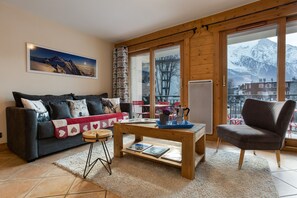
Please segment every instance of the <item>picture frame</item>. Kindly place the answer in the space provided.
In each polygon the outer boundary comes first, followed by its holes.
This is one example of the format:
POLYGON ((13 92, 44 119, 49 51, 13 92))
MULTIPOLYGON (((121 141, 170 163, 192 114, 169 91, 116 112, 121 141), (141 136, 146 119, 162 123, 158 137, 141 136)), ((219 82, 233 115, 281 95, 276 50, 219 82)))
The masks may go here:
POLYGON ((27 53, 27 72, 39 73, 46 74, 55 75, 68 76, 88 78, 98 79, 98 69, 97 60, 93 58, 86 57, 66 52, 58 51, 58 50, 30 43, 26 43, 27 53))

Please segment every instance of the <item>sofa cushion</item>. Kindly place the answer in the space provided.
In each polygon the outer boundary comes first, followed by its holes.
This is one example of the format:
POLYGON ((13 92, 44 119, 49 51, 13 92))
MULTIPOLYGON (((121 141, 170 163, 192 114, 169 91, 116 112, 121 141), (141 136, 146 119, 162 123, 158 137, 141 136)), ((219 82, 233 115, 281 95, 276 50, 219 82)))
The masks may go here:
POLYGON ((104 113, 116 113, 121 112, 120 105, 120 98, 102 98, 102 102, 104 113))
POLYGON ((69 107, 67 103, 66 102, 62 102, 54 103, 50 102, 50 108, 51 118, 54 119, 60 119, 71 118, 71 115, 69 107))
POLYGON ((29 100, 22 98, 21 99, 21 100, 25 108, 34 109, 37 113, 37 121, 40 122, 49 121, 50 119, 48 110, 46 109, 41 100, 29 100))
POLYGON ((89 116, 89 112, 87 106, 86 99, 81 99, 83 100, 67 100, 67 101, 69 105, 71 116, 75 118, 78 117, 85 116, 89 116))
POLYGON ((59 102, 73 99, 73 94, 69 93, 71 94, 57 95, 31 95, 18 92, 12 92, 13 94, 14 100, 15 98, 16 107, 24 107, 21 101, 21 98, 32 100, 42 100, 44 104, 46 107, 47 108, 49 107, 49 103, 52 102, 59 102))
POLYGON ((103 110, 101 101, 97 101, 95 100, 93 101, 89 101, 88 100, 87 105, 90 115, 97 115, 104 114, 104 111, 103 110))
POLYGON ((37 135, 38 137, 36 138, 40 139, 43 139, 48 138, 55 137, 54 134, 54 127, 52 122, 50 121, 46 121, 48 122, 42 122, 38 123, 38 131, 37 135))
POLYGON ((104 94, 96 95, 75 95, 72 97, 76 100, 86 99, 88 101, 95 101, 93 100, 97 101, 102 99, 103 98, 108 98, 108 94, 106 93, 102 93, 104 94))

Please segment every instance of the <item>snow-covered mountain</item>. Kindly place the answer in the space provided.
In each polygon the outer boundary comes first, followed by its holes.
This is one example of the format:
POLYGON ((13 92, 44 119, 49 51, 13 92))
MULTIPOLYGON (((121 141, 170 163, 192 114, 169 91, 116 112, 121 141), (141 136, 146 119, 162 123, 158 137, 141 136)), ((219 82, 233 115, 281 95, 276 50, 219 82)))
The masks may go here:
MULTIPOLYGON (((277 77, 277 43, 268 39, 261 39, 259 40, 251 41, 228 45, 228 79, 232 79, 235 86, 241 85, 241 84, 249 82, 259 82, 259 79, 265 78, 266 81, 276 81, 277 77)), ((286 45, 286 80, 292 80, 292 78, 297 78, 297 46, 286 45)))
POLYGON ((61 57, 57 56, 55 56, 51 58, 42 58, 31 56, 31 60, 37 62, 46 64, 52 66, 55 70, 55 72, 60 73, 70 74, 77 75, 84 75, 83 71, 80 71, 80 70, 75 63, 71 60, 66 60, 61 57))

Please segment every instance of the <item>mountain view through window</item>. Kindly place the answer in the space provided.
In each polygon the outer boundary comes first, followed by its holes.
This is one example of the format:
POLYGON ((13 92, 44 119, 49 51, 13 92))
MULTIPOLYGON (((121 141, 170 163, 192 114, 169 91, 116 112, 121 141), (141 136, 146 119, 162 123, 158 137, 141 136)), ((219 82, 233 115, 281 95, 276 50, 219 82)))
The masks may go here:
MULTIPOLYGON (((243 120, 241 116, 241 112, 244 102, 248 98, 253 98, 268 101, 277 101, 277 74, 278 70, 277 65, 277 55, 278 49, 276 31, 276 27, 250 32, 244 34, 232 35, 228 37, 227 56, 227 85, 228 89, 227 102, 227 122, 230 124, 243 124, 243 120)), ((286 71, 285 75, 286 83, 285 87, 286 100, 288 99, 297 100, 297 31, 290 32, 286 38, 286 71)), ((290 124, 287 136, 290 138, 297 138, 297 121, 295 114, 290 124)))

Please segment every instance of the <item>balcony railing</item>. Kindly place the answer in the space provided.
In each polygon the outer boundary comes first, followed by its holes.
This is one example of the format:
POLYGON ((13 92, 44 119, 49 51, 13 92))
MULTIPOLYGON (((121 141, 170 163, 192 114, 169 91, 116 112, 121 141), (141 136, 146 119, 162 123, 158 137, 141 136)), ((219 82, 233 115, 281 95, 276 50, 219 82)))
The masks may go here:
MULTIPOLYGON (((173 104, 180 101, 180 96, 178 95, 158 95, 156 96, 155 97, 156 103, 161 102, 168 102, 172 105, 175 105, 173 104)), ((150 98, 149 96, 143 96, 142 98, 144 102, 144 104, 149 104, 150 98)))

